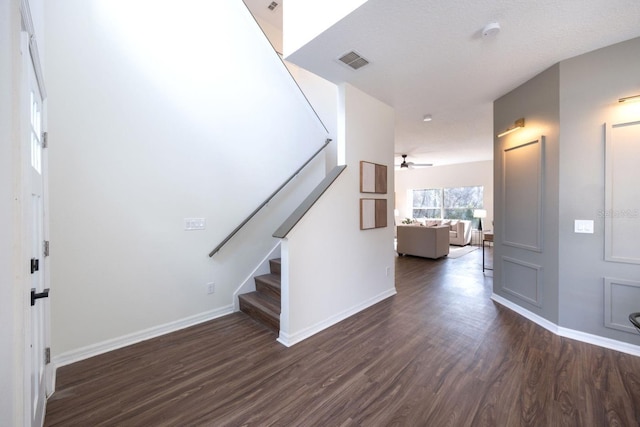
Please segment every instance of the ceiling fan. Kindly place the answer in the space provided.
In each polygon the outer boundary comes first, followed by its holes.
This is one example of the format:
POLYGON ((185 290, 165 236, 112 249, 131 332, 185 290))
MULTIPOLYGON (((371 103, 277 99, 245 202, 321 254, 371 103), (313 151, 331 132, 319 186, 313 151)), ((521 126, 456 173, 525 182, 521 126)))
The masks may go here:
POLYGON ((396 165, 396 168, 403 169, 411 169, 416 168, 433 166, 433 164, 429 163, 421 163, 407 162, 406 157, 407 159, 407 154, 402 154, 403 161, 400 165, 396 165))

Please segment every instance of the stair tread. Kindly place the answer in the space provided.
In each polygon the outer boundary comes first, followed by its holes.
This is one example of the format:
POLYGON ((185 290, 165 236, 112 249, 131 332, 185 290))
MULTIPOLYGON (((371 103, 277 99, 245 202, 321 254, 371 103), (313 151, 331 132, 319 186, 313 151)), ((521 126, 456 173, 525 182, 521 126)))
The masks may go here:
POLYGON ((261 281, 269 284, 270 285, 280 288, 281 286, 281 276, 278 274, 268 273, 270 274, 259 275, 261 276, 257 276, 253 279, 261 281))
POLYGON ((260 276, 254 278, 255 281, 256 291, 263 293, 264 295, 273 299, 279 303, 281 298, 281 285, 280 276, 272 273, 273 274, 267 274, 260 276))
POLYGON ((281 305, 281 258, 269 260, 270 268, 271 273, 261 275, 254 277, 256 287, 255 291, 239 295, 240 310, 277 333, 279 333, 281 305))
POLYGON ((280 306, 279 302, 268 296, 258 291, 255 291, 240 295, 239 294, 239 298, 270 315, 274 317, 279 319, 280 311, 280 306))
POLYGON ((239 295, 239 299, 241 311, 245 313, 256 321, 270 329, 275 333, 279 333, 280 325, 280 306, 279 302, 260 292, 255 291, 245 294, 239 295))

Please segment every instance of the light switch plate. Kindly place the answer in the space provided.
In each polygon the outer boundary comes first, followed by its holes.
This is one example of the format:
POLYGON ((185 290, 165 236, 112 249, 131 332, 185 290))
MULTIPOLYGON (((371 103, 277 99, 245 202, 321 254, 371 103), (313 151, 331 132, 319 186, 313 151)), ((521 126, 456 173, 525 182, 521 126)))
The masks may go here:
POLYGON ((187 230, 204 230, 206 227, 206 223, 205 218, 185 218, 184 221, 184 229, 187 230))
POLYGON ((575 220, 574 225, 574 232, 577 233, 582 233, 593 234, 594 232, 594 221, 592 220, 575 220))

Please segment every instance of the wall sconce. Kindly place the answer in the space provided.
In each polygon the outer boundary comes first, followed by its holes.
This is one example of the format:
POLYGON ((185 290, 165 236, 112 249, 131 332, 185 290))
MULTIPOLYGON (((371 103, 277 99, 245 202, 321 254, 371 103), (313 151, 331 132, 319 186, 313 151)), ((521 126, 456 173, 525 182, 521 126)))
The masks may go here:
POLYGON ((479 223, 478 230, 482 231, 482 218, 486 218, 487 214, 487 211, 483 209, 474 209, 473 212, 473 217, 475 218, 479 218, 479 223))
POLYGON ((523 118, 519 118, 521 119, 517 119, 514 123, 514 126, 497 135, 498 138, 502 137, 519 129, 525 127, 525 119, 523 118))
POLYGON ((621 103, 628 101, 640 101, 640 94, 636 95, 635 95, 619 98, 618 102, 621 103))

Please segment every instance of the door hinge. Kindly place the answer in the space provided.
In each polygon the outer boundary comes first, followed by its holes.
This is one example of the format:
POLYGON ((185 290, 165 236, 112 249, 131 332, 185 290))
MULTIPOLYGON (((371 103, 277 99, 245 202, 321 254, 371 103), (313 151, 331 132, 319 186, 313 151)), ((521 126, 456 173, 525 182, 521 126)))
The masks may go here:
POLYGON ((42 293, 36 293, 36 289, 35 288, 31 288, 30 294, 31 306, 35 305, 37 299, 45 298, 49 298, 50 288, 48 288, 44 289, 42 293))
POLYGON ((46 257, 50 255, 50 242, 46 240, 43 243, 43 255, 46 257))
POLYGON ((42 135, 42 148, 48 148, 48 132, 43 132, 42 135))
POLYGON ((39 270, 39 260, 35 258, 32 258, 30 261, 30 266, 31 274, 39 270))
POLYGON ((46 347, 44 351, 44 354, 45 364, 49 364, 51 361, 51 351, 50 347, 46 347))

